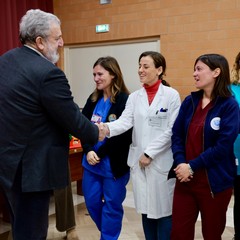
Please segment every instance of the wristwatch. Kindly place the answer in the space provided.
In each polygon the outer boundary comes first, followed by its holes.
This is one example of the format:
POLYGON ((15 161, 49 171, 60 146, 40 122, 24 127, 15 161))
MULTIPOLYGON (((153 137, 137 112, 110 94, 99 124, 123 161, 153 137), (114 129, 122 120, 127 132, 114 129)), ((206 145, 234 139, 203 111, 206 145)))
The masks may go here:
POLYGON ((144 156, 150 159, 151 160, 153 159, 148 155, 149 154, 144 153, 144 156))

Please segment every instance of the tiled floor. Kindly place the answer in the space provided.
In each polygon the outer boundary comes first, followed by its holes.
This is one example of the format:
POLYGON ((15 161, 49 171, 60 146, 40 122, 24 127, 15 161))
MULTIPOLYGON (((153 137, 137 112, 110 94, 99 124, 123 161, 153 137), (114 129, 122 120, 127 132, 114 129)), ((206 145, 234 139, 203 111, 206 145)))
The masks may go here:
MULTIPOLYGON (((131 186, 129 183, 128 189, 127 196, 124 202, 124 209, 125 211, 122 230, 119 240, 144 240, 141 222, 141 215, 137 214, 134 208, 133 196, 131 186)), ((88 214, 85 206, 83 197, 75 194, 76 188, 73 183, 73 193, 77 226, 77 231, 79 236, 81 240, 99 240, 99 233, 93 222, 88 214)), ((54 205, 53 206, 53 201, 50 206, 49 227, 48 236, 47 240, 60 240, 65 237, 65 233, 58 232, 55 227, 54 205)), ((231 200, 228 211, 227 216, 227 225, 222 238, 224 240, 231 240, 233 236, 232 206, 233 204, 231 200)), ((0 218, 0 240, 7 240, 7 233, 10 228, 9 224, 3 223, 0 218)), ((195 239, 198 240, 203 239, 201 233, 201 222, 199 218, 196 225, 196 230, 195 239)))

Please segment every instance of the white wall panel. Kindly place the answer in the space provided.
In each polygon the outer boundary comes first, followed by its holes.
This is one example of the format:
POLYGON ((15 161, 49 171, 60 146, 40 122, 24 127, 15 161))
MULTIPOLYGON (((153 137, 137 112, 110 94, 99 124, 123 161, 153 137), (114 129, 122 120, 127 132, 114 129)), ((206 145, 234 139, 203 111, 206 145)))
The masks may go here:
POLYGON ((150 40, 152 41, 138 42, 131 42, 115 44, 101 45, 96 45, 72 47, 65 47, 64 50, 65 71, 69 81, 74 98, 75 102, 82 108, 84 105, 88 97, 92 92, 94 90, 95 86, 93 79, 92 69, 93 65, 98 58, 104 56, 111 56, 116 58, 119 64, 123 74, 125 83, 130 91, 133 92, 141 87, 138 76, 137 72, 138 68, 138 60, 139 56, 142 52, 150 50, 155 51, 160 51, 160 44, 159 40, 150 40))

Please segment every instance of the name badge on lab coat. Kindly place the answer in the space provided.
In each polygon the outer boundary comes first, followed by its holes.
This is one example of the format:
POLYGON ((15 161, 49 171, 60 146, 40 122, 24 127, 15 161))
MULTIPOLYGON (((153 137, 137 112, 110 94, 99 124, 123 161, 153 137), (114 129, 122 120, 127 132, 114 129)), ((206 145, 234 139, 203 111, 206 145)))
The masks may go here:
POLYGON ((148 118, 148 122, 149 126, 160 127, 164 127, 164 120, 166 123, 167 115, 168 114, 158 114, 155 116, 151 116, 148 118))

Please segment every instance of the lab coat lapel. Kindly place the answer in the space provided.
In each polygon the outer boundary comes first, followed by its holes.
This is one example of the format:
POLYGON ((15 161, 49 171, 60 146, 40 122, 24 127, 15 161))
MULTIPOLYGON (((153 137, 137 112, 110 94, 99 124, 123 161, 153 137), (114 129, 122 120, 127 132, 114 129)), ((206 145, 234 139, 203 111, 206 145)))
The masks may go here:
POLYGON ((139 95, 140 96, 140 100, 139 103, 136 104, 138 104, 142 107, 141 108, 145 109, 147 111, 149 110, 149 106, 147 93, 145 89, 144 88, 143 86, 139 95))

